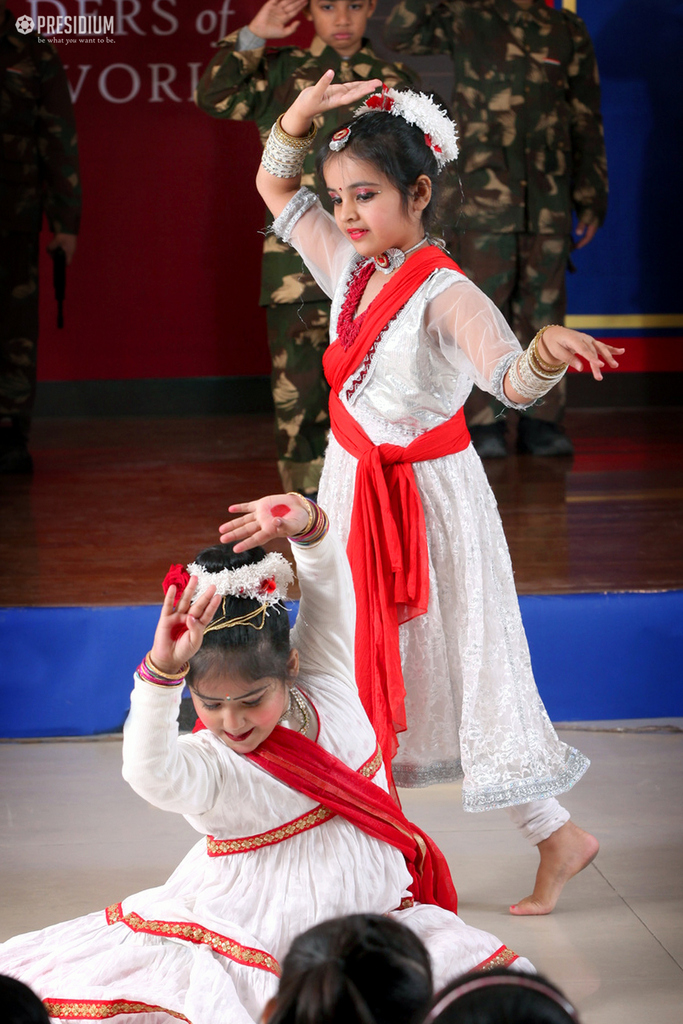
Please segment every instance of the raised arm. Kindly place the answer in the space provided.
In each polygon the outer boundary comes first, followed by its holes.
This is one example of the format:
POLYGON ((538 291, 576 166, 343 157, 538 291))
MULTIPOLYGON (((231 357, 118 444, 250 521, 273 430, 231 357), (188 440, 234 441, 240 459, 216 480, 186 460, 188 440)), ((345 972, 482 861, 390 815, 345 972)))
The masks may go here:
POLYGON ((335 73, 329 69, 317 83, 302 90, 292 105, 279 120, 272 130, 256 180, 258 190, 274 217, 278 217, 300 188, 302 168, 305 156, 316 133, 315 119, 329 110, 352 104, 381 87, 382 83, 379 79, 339 84, 331 84, 335 73))
POLYGON ((196 600, 190 615, 190 602, 198 581, 193 577, 176 604, 176 586, 169 587, 161 611, 153 646, 136 673, 130 713, 124 727, 123 760, 123 777, 140 796, 159 808, 185 814, 200 814, 214 807, 222 783, 220 762, 212 754, 195 743, 187 743, 178 737, 177 718, 188 660, 201 648, 204 628, 211 620, 220 600, 211 587, 196 600))
POLYGON ((222 541, 237 540, 236 551, 250 548, 277 538, 289 537, 296 562, 301 593, 299 613, 293 636, 294 645, 299 648, 302 671, 332 675, 355 690, 353 663, 355 619, 355 600, 349 563, 342 545, 337 536, 327 530, 327 517, 316 505, 295 494, 269 496, 258 501, 230 506, 230 511, 242 513, 239 518, 220 527, 222 541))
POLYGON ((279 85, 277 54, 274 62, 266 56, 265 49, 268 40, 286 38, 298 27, 299 21, 293 20, 305 5, 306 0, 267 0, 248 25, 230 34, 220 41, 218 51, 202 75, 195 93, 195 101, 198 107, 213 117, 237 120, 258 120, 265 115, 274 89, 279 85))

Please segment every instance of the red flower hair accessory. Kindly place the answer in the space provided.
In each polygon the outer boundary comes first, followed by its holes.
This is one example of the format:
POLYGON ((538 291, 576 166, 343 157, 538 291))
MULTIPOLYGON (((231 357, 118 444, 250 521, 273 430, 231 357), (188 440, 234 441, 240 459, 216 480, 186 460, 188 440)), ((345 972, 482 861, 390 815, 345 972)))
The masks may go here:
POLYGON ((162 583, 164 596, 172 585, 176 586, 176 592, 174 604, 178 601, 190 580, 190 575, 181 564, 175 564, 170 567, 162 583))

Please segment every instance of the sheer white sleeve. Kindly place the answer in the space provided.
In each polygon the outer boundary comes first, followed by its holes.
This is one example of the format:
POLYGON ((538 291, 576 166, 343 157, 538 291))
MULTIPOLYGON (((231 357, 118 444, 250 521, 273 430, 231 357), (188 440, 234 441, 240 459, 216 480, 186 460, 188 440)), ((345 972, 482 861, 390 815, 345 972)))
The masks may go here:
POLYGON ((354 247, 338 228, 333 217, 325 211, 315 193, 304 187, 299 190, 272 224, 271 230, 283 241, 293 246, 301 255, 309 271, 323 291, 331 298, 346 266, 355 253, 354 247))
POLYGON ((425 315, 426 328, 430 336, 436 339, 443 355, 456 369, 466 374, 482 389, 490 393, 507 406, 519 409, 528 408, 531 403, 515 404, 504 394, 503 383, 507 370, 523 349, 502 314, 485 294, 466 278, 458 278, 429 301, 425 315))
POLYGON ((194 741, 192 737, 179 737, 177 721, 183 686, 164 687, 151 685, 135 674, 135 687, 131 696, 131 709, 123 729, 123 776, 136 793, 158 808, 185 814, 200 814, 212 809, 225 782, 225 766, 209 749, 194 741))

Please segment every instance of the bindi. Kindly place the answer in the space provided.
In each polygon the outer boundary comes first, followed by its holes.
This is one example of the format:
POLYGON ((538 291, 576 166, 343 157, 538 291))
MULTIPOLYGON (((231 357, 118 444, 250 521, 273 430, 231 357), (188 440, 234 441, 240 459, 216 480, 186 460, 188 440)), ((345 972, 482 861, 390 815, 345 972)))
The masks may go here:
POLYGON ((284 504, 279 504, 271 507, 271 515, 275 518, 279 518, 284 516, 291 512, 290 507, 284 504))

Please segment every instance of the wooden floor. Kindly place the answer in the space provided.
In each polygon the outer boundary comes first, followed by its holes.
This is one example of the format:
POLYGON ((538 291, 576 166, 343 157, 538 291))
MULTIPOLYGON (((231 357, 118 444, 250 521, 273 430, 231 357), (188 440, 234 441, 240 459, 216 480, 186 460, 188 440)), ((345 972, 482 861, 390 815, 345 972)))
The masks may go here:
MULTIPOLYGON (((266 415, 195 418, 47 419, 36 421, 31 445, 36 466, 34 478, 0 477, 0 565, 0 606, 146 604, 160 600, 160 582, 170 562, 187 561, 202 547, 214 541, 218 524, 226 519, 227 504, 279 490, 271 418, 266 415)), ((485 465, 501 509, 520 594, 543 594, 615 590, 657 590, 683 587, 683 420, 675 409, 569 411, 566 424, 576 448, 575 458, 544 459, 512 455, 506 460, 488 460, 485 465)))

